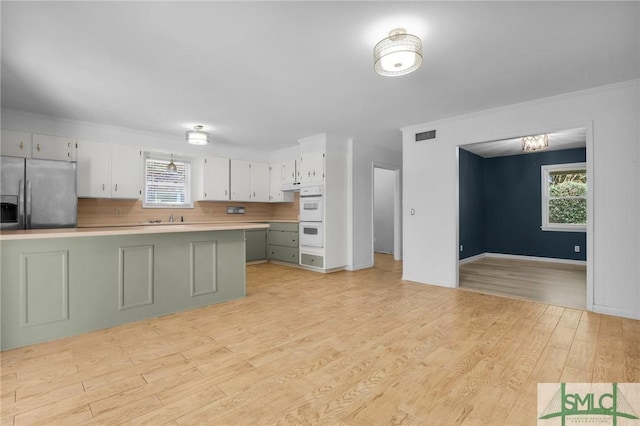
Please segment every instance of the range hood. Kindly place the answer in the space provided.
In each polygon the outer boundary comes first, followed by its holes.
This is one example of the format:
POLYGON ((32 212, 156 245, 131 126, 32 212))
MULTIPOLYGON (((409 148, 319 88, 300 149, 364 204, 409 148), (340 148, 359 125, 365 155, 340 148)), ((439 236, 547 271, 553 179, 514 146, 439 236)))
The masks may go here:
POLYGON ((281 190, 282 191, 299 191, 300 187, 300 183, 298 182, 294 183, 287 183, 282 185, 281 190))

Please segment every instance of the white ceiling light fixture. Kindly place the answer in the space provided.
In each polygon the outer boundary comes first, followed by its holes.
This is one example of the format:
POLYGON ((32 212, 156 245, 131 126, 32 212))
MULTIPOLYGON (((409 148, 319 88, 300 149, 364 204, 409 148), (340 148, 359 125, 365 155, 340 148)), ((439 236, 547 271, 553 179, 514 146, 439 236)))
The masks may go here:
POLYGON ((377 73, 384 76, 401 76, 413 72, 421 66, 423 60, 422 55, 422 43, 419 37, 407 33, 404 28, 396 28, 390 32, 388 37, 377 43, 374 48, 374 68, 377 73))
POLYGON ((530 152, 542 150, 549 148, 549 142, 547 134, 537 135, 527 136, 523 137, 521 145, 522 146, 522 150, 526 152, 530 152))
POLYGON ((198 145, 207 145, 210 141, 209 137, 209 133, 203 131, 203 125, 196 125, 193 130, 186 132, 186 139, 189 144, 198 145))

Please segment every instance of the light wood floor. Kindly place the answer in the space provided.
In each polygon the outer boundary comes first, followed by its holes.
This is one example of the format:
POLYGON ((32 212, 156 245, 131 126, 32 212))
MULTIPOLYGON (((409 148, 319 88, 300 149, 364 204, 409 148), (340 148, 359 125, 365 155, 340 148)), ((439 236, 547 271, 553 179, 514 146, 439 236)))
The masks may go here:
POLYGON ((1 417, 3 425, 46 424, 205 424, 209 425, 314 424, 378 425, 383 424, 443 425, 448 424, 536 424, 536 383, 541 382, 640 382, 640 322, 526 301, 400 281, 402 263, 393 261, 391 256, 376 255, 376 268, 325 275, 271 264, 248 266, 248 298, 1 353, 1 417))
POLYGON ((466 289, 491 294, 520 298, 567 307, 581 309, 586 309, 586 266, 561 263, 511 259, 492 257, 485 257, 459 266, 459 287, 466 289))

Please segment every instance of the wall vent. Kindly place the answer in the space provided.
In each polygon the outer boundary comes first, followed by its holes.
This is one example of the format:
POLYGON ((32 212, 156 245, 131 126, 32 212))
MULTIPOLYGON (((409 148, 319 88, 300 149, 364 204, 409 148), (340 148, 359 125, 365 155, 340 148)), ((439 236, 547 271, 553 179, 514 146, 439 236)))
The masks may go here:
POLYGON ((432 140, 436 139, 436 131, 435 129, 433 130, 427 131, 415 134, 415 140, 416 142, 428 140, 432 140))

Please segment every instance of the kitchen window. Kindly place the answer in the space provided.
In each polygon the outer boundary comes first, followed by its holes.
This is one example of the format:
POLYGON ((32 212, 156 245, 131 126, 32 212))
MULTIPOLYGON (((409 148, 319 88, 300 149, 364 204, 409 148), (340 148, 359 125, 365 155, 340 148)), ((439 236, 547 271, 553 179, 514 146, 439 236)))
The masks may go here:
POLYGON ((587 217, 587 180, 586 163, 571 163, 567 164, 546 165, 541 167, 542 185, 542 224, 541 229, 545 231, 562 231, 585 232, 587 217))
POLYGON ((143 205, 144 208, 193 208, 192 192, 191 187, 191 161, 187 159, 178 157, 171 157, 164 154, 152 153, 146 152, 144 156, 144 176, 145 180, 144 184, 143 205), (177 170, 169 170, 168 166, 172 160, 175 165, 177 170))

